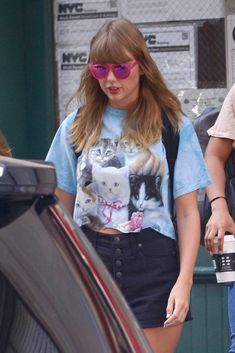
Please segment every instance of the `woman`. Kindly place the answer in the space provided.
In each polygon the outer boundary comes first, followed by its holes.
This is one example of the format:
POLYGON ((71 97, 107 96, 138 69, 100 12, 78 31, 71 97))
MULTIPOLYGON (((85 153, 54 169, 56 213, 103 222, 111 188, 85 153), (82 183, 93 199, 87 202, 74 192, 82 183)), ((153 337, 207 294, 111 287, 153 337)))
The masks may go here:
POLYGON ((83 227, 85 233, 106 265, 133 311, 145 333, 155 353, 173 353, 178 342, 184 321, 191 319, 189 308, 193 271, 199 245, 200 230, 197 203, 197 190, 210 182, 197 139, 191 124, 187 118, 182 116, 178 99, 169 91, 155 63, 148 52, 143 35, 131 22, 125 19, 115 19, 105 23, 93 38, 90 45, 89 63, 85 69, 76 96, 81 100, 81 108, 76 117, 76 112, 69 115, 58 130, 46 159, 54 162, 58 180, 57 194, 67 208, 74 216, 75 221, 83 227), (165 149, 161 138, 164 127, 161 114, 164 110, 167 115, 170 123, 175 131, 179 132, 179 147, 174 173, 173 193, 170 189, 169 172, 165 149), (174 195, 178 236, 177 240, 172 218, 172 194, 174 195), (79 154, 78 160, 74 150, 79 154))
MULTIPOLYGON (((235 223, 229 212, 227 201, 225 195, 225 175, 224 166, 232 151, 235 139, 235 85, 233 85, 225 99, 219 115, 214 125, 208 130, 208 134, 211 136, 205 153, 205 157, 212 177, 213 183, 206 188, 208 198, 210 201, 212 214, 206 226, 205 241, 205 245, 210 254, 213 255, 214 251, 214 239, 216 235, 218 238, 218 251, 223 252, 224 235, 226 231, 235 235, 235 223)), ((231 335, 231 341, 229 353, 235 353, 235 284, 233 281, 228 287, 228 312, 231 335)))

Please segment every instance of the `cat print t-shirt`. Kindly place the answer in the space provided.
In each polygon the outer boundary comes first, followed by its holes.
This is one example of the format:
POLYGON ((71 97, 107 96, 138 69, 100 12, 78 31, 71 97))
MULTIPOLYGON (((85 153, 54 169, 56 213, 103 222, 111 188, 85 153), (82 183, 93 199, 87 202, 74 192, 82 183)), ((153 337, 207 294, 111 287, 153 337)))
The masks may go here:
MULTIPOLYGON (((47 160, 52 161, 56 169, 58 187, 65 191, 76 195, 74 211, 74 219, 79 226, 89 223, 96 227, 102 227, 114 228, 124 233, 137 232, 144 228, 151 227, 166 236, 175 239, 175 231, 172 221, 171 208, 171 193, 169 185, 169 172, 165 148, 161 141, 144 149, 139 141, 137 141, 134 134, 130 140, 122 135, 122 123, 126 111, 107 106, 103 120, 103 127, 99 141, 88 150, 84 150, 78 158, 75 154, 70 139, 69 131, 77 112, 71 113, 62 123, 55 136, 47 156, 47 160)), ((175 164, 173 194, 175 198, 206 186, 211 182, 208 173, 196 135, 192 125, 188 118, 185 116, 180 126, 178 154, 175 164)))

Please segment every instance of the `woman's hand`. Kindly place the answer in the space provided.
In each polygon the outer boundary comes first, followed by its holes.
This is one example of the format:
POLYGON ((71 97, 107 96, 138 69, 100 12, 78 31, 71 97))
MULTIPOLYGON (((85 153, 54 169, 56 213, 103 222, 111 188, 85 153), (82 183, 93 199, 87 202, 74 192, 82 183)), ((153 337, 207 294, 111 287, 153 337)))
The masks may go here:
POLYGON ((190 298, 190 294, 192 283, 188 283, 178 280, 177 281, 172 289, 168 300, 168 304, 166 310, 166 315, 167 319, 164 324, 164 327, 176 326, 184 322, 184 321, 189 309, 190 298))
POLYGON ((226 200, 223 198, 216 198, 217 196, 225 194, 225 190, 226 178, 224 168, 226 162, 233 148, 233 140, 228 138, 210 137, 205 153, 205 157, 212 180, 212 184, 206 187, 207 196, 211 200, 215 199, 211 204, 212 214, 206 226, 205 241, 205 245, 210 254, 213 255, 214 251, 214 239, 218 234, 218 251, 223 252, 224 235, 226 231, 230 232, 231 234, 235 234, 235 225, 229 213, 226 200))
POLYGON ((222 199, 217 199, 214 203, 212 210, 212 214, 206 226, 205 240, 205 246, 209 252, 211 256, 214 254, 214 240, 217 235, 218 237, 218 253, 222 253, 223 249, 224 239, 224 235, 227 230, 230 234, 235 234, 235 224, 232 218, 229 213, 226 203, 226 201, 222 199))
POLYGON ((179 257, 180 265, 180 269, 178 278, 170 293, 166 310, 167 319, 164 324, 165 327, 173 326, 181 324, 184 321, 189 309, 190 297, 190 292, 193 280, 193 272, 198 251, 200 236, 200 221, 197 203, 197 191, 194 191, 181 196, 176 199, 176 213, 178 236, 179 257))

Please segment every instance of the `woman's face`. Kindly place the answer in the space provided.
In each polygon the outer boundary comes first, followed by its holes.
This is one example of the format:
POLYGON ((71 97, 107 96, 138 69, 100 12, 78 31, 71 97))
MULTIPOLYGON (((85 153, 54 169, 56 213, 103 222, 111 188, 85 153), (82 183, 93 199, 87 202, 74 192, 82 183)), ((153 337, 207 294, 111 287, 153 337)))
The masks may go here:
MULTIPOLYGON (((109 104, 114 108, 123 109, 127 109, 133 105, 137 101, 139 93, 140 79, 140 72, 139 63, 132 68, 128 77, 124 79, 119 79, 115 77, 114 73, 110 70, 106 78, 98 80, 101 88, 108 98, 109 104)), ((129 62, 132 62, 136 59, 132 58, 129 62)))

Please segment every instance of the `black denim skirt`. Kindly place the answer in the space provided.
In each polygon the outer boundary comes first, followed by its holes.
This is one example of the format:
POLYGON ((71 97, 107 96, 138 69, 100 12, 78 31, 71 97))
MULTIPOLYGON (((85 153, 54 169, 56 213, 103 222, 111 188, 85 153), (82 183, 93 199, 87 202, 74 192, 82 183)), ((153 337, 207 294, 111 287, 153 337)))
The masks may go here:
MULTIPOLYGON (((138 233, 118 234, 112 235, 94 231, 84 226, 83 230, 101 258, 124 296, 142 328, 162 327, 166 319, 166 307, 170 292, 176 281, 179 273, 179 255, 176 241, 160 234, 151 228, 147 228, 138 233)), ((187 321, 192 319, 190 311, 189 311, 186 318, 187 321)))

